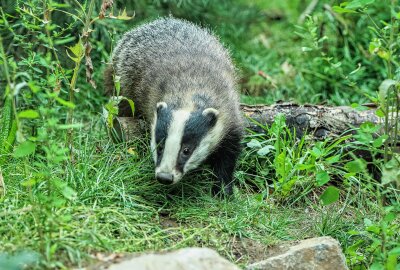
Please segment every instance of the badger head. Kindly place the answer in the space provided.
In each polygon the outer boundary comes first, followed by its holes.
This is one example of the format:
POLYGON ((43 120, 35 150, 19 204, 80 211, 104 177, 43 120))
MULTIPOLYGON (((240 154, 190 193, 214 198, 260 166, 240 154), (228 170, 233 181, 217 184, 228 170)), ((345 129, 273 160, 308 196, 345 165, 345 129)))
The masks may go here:
POLYGON ((164 184, 174 184, 180 181, 184 174, 193 169, 197 168, 212 152, 216 147, 221 139, 223 130, 223 125, 219 115, 219 111, 213 108, 197 108, 196 110, 184 109, 174 109, 163 102, 158 102, 151 129, 151 147, 156 168, 155 172, 157 180, 164 184))

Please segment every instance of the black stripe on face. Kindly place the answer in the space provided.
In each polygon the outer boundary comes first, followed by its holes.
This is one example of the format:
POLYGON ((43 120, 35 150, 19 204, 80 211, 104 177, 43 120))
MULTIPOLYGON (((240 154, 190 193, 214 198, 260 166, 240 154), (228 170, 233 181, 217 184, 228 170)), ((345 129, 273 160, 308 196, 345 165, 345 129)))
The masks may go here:
POLYGON ((157 116, 155 130, 155 137, 157 156, 156 166, 159 166, 163 156, 165 141, 168 135, 168 131, 172 117, 172 110, 168 107, 164 107, 160 106, 157 110, 157 116))
POLYGON ((179 172, 183 172, 183 169, 186 163, 189 159, 193 152, 212 127, 214 126, 217 120, 216 116, 212 113, 204 115, 202 114, 202 110, 197 110, 199 111, 191 112, 190 116, 185 125, 184 132, 181 143, 181 148, 178 157, 176 168, 179 172))

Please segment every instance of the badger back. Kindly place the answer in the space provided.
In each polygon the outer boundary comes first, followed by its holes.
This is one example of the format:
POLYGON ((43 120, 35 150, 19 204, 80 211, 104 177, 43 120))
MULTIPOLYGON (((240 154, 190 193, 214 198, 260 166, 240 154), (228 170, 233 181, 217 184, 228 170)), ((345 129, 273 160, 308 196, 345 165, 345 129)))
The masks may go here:
POLYGON ((193 93, 212 99, 213 105, 219 110, 229 107, 234 110, 238 101, 238 97, 235 91, 235 71, 230 59, 229 54, 215 37, 207 30, 202 29, 188 22, 171 18, 162 18, 139 27, 126 33, 116 46, 113 56, 113 64, 116 75, 120 76, 121 88, 121 95, 127 96, 135 101, 137 111, 142 114, 151 123, 158 102, 166 102, 175 109, 184 107, 189 102, 193 102, 193 93))

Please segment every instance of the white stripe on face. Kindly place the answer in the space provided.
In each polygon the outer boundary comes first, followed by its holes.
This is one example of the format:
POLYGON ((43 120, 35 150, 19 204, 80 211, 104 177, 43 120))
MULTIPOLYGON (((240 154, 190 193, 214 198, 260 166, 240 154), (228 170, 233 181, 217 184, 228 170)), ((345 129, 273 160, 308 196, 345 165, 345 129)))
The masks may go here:
POLYGON ((182 138, 184 134, 185 125, 190 116, 190 112, 185 110, 179 110, 172 113, 172 121, 170 122, 170 126, 168 130, 168 135, 166 139, 165 144, 163 155, 160 164, 156 169, 156 173, 172 173, 174 176, 173 182, 176 183, 179 181, 182 176, 182 173, 178 172, 176 168, 178 156, 180 151, 182 138))
POLYGON ((214 126, 206 135, 200 142, 191 156, 184 166, 184 174, 193 169, 197 168, 211 153, 216 148, 220 141, 221 141, 224 127, 223 121, 220 117, 214 126))
POLYGON ((153 122, 151 126, 151 149, 153 156, 154 164, 158 163, 157 162, 157 154, 156 143, 155 132, 157 120, 157 113, 154 113, 154 118, 153 122))

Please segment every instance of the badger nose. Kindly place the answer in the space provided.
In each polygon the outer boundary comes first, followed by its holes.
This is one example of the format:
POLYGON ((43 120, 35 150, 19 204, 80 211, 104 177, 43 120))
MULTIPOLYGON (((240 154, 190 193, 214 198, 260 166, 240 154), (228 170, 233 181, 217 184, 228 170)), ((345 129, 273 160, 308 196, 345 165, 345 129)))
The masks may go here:
POLYGON ((173 182, 173 174, 167 173, 157 173, 156 178, 160 183, 165 184, 172 184, 173 182))

